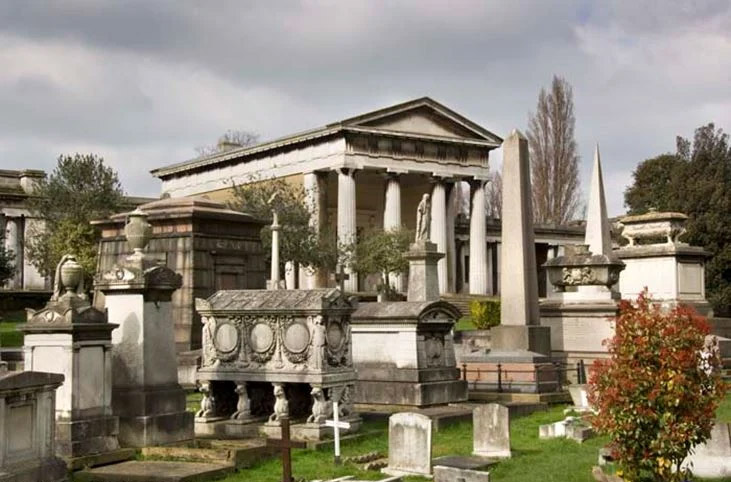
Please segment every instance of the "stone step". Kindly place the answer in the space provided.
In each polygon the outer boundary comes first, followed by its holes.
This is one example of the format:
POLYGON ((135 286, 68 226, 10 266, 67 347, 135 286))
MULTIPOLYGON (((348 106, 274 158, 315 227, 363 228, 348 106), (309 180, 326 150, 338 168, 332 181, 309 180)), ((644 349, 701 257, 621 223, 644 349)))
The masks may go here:
POLYGON ((195 444, 184 444, 173 446, 165 446, 147 447, 142 449, 142 456, 158 459, 192 462, 214 463, 224 465, 232 465, 238 469, 251 467, 254 463, 264 458, 270 457, 278 453, 278 449, 266 446, 266 440, 260 438, 241 440, 226 440, 204 439, 196 440, 195 444))
POLYGON ((74 481, 80 482, 197 482, 222 478, 234 471, 233 465, 229 465, 209 463, 160 461, 130 461, 81 471, 74 474, 74 481))

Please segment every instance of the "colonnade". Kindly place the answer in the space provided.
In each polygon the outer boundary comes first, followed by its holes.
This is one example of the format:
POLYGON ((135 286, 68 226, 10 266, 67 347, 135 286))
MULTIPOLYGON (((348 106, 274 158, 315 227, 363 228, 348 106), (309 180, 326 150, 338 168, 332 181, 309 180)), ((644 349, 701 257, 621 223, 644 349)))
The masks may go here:
MULTIPOLYGON (((456 292, 456 265, 457 261, 454 231, 454 224, 457 214, 458 183, 463 179, 433 176, 431 180, 431 241, 437 245, 437 250, 447 255, 437 263, 440 293, 456 292)), ((339 242, 350 243, 356 239, 356 182, 357 170, 350 168, 341 168, 337 172, 337 234, 339 242)), ((401 180, 405 172, 386 172, 383 223, 384 230, 402 227, 402 209, 401 180)), ((485 185, 486 181, 481 179, 470 179, 470 240, 486 240, 485 185)), ((487 294, 489 289, 486 242, 470 242, 469 292, 475 294, 487 294)), ((304 184, 313 215, 313 221, 322 227, 325 208, 323 192, 325 188, 324 174, 313 172, 304 174, 304 184)), ((358 291, 357 275, 346 265, 344 271, 350 275, 345 282, 345 290, 358 291)), ((301 288, 313 288, 322 284, 314 279, 317 275, 301 273, 301 288)), ((402 276, 394 276, 390 281, 399 291, 404 289, 402 276)))

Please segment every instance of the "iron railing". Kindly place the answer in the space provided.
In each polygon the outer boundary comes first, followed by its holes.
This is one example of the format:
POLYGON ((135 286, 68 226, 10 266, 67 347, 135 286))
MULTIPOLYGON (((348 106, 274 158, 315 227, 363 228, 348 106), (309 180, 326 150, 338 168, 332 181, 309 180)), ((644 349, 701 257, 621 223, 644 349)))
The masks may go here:
POLYGON ((547 384, 555 383, 558 388, 562 387, 568 383, 568 375, 570 372, 575 373, 576 383, 582 384, 586 382, 586 372, 584 360, 580 360, 575 364, 570 364, 563 362, 553 362, 549 365, 535 365, 533 369, 528 370, 524 369, 505 369, 501 363, 497 364, 496 369, 491 369, 477 368, 469 369, 467 363, 462 363, 462 380, 474 383, 475 389, 478 382, 486 383, 486 380, 481 380, 481 375, 497 374, 496 381, 498 392, 503 392, 506 384, 512 384, 516 381, 506 381, 504 377, 511 374, 523 374, 528 373, 533 374, 533 381, 537 392, 541 384, 547 384), (545 373, 555 374, 555 378, 550 378, 546 379, 545 373), (476 378, 468 379, 468 374, 476 374, 476 378))

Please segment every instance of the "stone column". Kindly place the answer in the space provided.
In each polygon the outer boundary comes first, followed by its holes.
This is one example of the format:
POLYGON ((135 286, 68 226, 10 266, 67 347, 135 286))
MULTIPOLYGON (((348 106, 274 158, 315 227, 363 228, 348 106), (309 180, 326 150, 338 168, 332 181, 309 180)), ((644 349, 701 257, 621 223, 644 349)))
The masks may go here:
MULTIPOLYGON (((447 250, 447 225, 446 186, 443 179, 435 178, 433 182, 431 198, 431 241, 436 244, 438 252, 446 254, 447 250)), ((448 278, 447 260, 445 256, 440 259, 437 264, 439 293, 441 294, 447 292, 448 278)))
POLYGON ((486 257, 487 265, 486 263, 487 281, 487 295, 495 295, 495 290, 493 284, 493 278, 494 268, 493 257, 494 243, 487 243, 486 248, 486 257))
POLYGON ((446 252, 447 274, 447 292, 456 294, 457 278, 456 244, 455 237, 455 221, 458 214, 459 206, 459 198, 461 194, 461 181, 450 183, 450 187, 447 199, 446 229, 447 247, 446 252))
MULTIPOLYGON (((355 170, 351 168, 342 168, 338 170, 338 200, 337 223, 337 236, 340 243, 348 244, 356 242, 356 195, 355 170)), ((358 287, 357 273, 353 272, 349 264, 344 266, 344 270, 349 276, 344 285, 345 290, 349 292, 353 292, 357 291, 358 287)))
MULTIPOLYGON (((384 223, 384 231, 399 229, 402 227, 401 213, 401 197, 400 174, 396 173, 387 173, 385 192, 384 213, 383 217, 384 223)), ((389 277, 389 282, 397 291, 401 292, 404 290, 403 281, 403 275, 390 274, 389 277)))
POLYGON ((477 294, 484 295, 488 294, 487 263, 486 234, 485 181, 480 179, 475 179, 470 182, 471 188, 470 235, 470 256, 469 289, 470 294, 477 294))
POLYGON ((271 247, 270 278, 268 284, 268 289, 272 290, 280 288, 280 270, 279 243, 279 234, 280 226, 278 222, 278 215, 275 210, 273 213, 273 221, 271 227, 272 234, 271 247))
MULTIPOLYGON (((304 173, 303 180, 303 186, 305 191, 306 203, 311 213, 310 222, 311 226, 318 232, 322 232, 323 228, 326 224, 327 209, 326 202, 326 184, 327 180, 326 173, 316 172, 304 173)), ((299 273, 299 289, 312 289, 325 287, 327 285, 326 274, 316 270, 312 270, 304 266, 300 266, 299 273)))
MULTIPOLYGON (((554 291, 553 286, 550 281, 550 277, 546 271, 546 277, 545 281, 546 287, 546 298, 552 297, 554 291)), ((557 246, 549 244, 547 251, 547 257, 546 261, 556 258, 557 246)))

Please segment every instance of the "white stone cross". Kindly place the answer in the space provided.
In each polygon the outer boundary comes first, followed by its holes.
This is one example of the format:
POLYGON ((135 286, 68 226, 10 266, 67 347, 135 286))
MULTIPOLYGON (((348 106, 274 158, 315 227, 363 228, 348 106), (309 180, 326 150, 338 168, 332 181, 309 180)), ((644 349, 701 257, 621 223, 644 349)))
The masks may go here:
POLYGON ((349 429, 351 426, 349 422, 343 422, 339 421, 339 404, 336 400, 333 403, 333 420, 326 420, 325 425, 333 428, 334 434, 335 465, 340 465, 340 429, 349 429))

